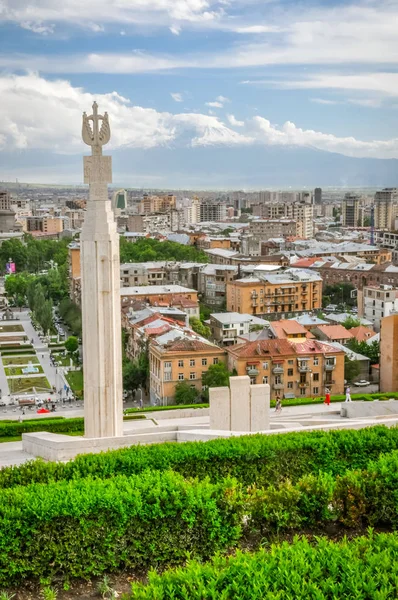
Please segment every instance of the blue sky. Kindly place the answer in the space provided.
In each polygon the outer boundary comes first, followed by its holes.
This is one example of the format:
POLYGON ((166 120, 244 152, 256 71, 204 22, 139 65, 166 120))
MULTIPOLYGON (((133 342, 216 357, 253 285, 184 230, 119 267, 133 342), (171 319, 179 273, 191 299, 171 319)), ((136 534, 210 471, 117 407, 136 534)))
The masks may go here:
MULTIPOLYGON (((0 0, 0 180, 16 179, 43 182, 81 182, 81 154, 87 150, 80 139, 81 111, 89 110, 94 99, 110 114, 112 137, 109 149, 114 155, 115 182, 132 186, 207 187, 206 180, 216 187, 244 186, 256 187, 268 184, 250 175, 254 155, 269 160, 270 152, 281 158, 273 168, 272 185, 293 184, 286 174, 295 162, 306 157, 315 164, 297 184, 316 184, 318 153, 329 153, 331 166, 337 155, 346 157, 347 173, 364 158, 380 162, 380 173, 384 173, 385 161, 398 158, 398 37, 398 0, 375 0, 300 2, 285 0, 67 0, 0 0)), ((347 180, 343 171, 336 184, 347 180)))

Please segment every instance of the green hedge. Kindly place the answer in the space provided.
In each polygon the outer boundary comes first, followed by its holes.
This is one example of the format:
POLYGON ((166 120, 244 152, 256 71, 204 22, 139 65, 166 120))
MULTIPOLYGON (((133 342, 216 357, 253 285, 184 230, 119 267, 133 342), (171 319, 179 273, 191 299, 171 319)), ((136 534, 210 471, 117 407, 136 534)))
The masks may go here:
POLYGON ((254 554, 238 552, 236 556, 225 558, 220 556, 207 565, 192 561, 187 567, 168 571, 161 575, 151 572, 148 584, 132 583, 131 600, 304 600, 334 600, 338 599, 361 600, 395 600, 398 596, 398 534, 370 534, 368 538, 360 537, 350 541, 346 539, 338 543, 319 538, 315 544, 305 539, 295 539, 292 544, 273 545, 254 554))
POLYGON ((17 350, 21 349, 24 350, 28 349, 32 349, 35 347, 31 344, 25 343, 27 344, 20 344, 22 345, 16 344, 3 344, 0 349, 0 351, 2 355, 6 352, 8 352, 12 350, 17 350), (4 348, 7 350, 3 351, 3 349, 4 348))
POLYGON ((200 404, 177 405, 163 406, 153 406, 142 408, 129 408, 124 410, 125 414, 140 412, 138 413, 147 412, 156 412, 169 411, 179 409, 190 409, 209 408, 209 403, 202 403, 200 404))
POLYGON ((0 354, 3 356, 24 355, 29 355, 36 356, 36 355, 35 351, 31 349, 26 349, 26 351, 24 346, 23 349, 17 350, 18 349, 12 350, 1 350, 0 354))
POLYGON ((0 492, 0 586, 13 586, 26 579, 37 580, 60 575, 64 578, 90 578, 104 572, 125 568, 144 569, 184 563, 189 553, 201 559, 208 559, 216 552, 224 552, 235 545, 241 534, 240 522, 242 518, 235 501, 233 484, 226 480, 214 485, 208 482, 186 481, 175 473, 147 473, 131 478, 120 476, 104 481, 91 479, 15 488, 0 492))
POLYGON ((398 449, 398 427, 375 426, 361 430, 348 430, 287 433, 273 436, 256 435, 214 440, 207 442, 187 442, 183 444, 169 443, 134 447, 98 454, 80 456, 67 463, 48 463, 36 461, 13 467, 0 469, 0 488, 33 482, 42 482, 73 479, 92 475, 101 478, 108 478, 118 474, 133 475, 149 469, 162 471, 172 469, 187 477, 210 478, 213 482, 225 477, 233 477, 246 486, 256 483, 260 487, 288 479, 295 482, 305 475, 322 471, 334 475, 343 474, 350 469, 364 469, 371 460, 376 459, 382 454, 398 449))

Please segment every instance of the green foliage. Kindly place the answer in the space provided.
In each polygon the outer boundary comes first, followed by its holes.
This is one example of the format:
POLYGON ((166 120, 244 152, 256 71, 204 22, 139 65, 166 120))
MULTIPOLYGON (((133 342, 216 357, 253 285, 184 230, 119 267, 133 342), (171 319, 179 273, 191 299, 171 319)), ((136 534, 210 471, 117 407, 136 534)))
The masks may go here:
POLYGON ((206 253, 198 250, 192 246, 187 246, 176 242, 166 241, 161 242, 155 239, 147 238, 137 240, 135 243, 131 243, 121 236, 120 241, 120 262, 122 263, 155 261, 160 260, 171 260, 208 263, 208 257, 206 253))
POLYGON ((375 535, 370 532, 368 537, 359 537, 353 540, 345 539, 338 543, 322 538, 316 539, 315 543, 304 538, 297 538, 291 543, 274 544, 253 554, 240 552, 230 557, 217 557, 209 564, 192 561, 185 567, 167 571, 161 574, 151 571, 148 583, 133 582, 130 600, 212 600, 216 599, 263 600, 319 600, 354 599, 393 600, 398 597, 398 534, 383 534, 375 535))
POLYGON ((74 336, 80 337, 82 332, 82 322, 81 309, 74 303, 68 298, 64 298, 60 303, 58 309, 60 317, 64 320, 74 336))
POLYGON ((361 324, 360 320, 357 318, 351 315, 350 314, 342 323, 342 324, 347 330, 351 329, 355 327, 359 327, 361 324))
POLYGON ((51 587, 47 586, 42 589, 42 591, 41 596, 43 600, 57 600, 58 595, 55 589, 51 587))
POLYGON ((73 353, 77 351, 79 346, 78 338, 74 336, 70 336, 65 342, 65 348, 69 353, 73 353))
POLYGON ((123 387, 125 391, 132 392, 140 388, 147 389, 149 374, 149 361, 147 352, 143 351, 135 361, 131 361, 125 357, 123 360, 123 387))
POLYGON ((32 483, 74 479, 91 476, 101 478, 112 477, 121 473, 128 475, 139 474, 147 469, 163 471, 171 469, 187 477, 209 478, 216 482, 225 477, 234 477, 244 486, 256 485, 260 487, 279 483, 287 479, 295 483, 304 476, 321 472, 329 473, 334 476, 345 474, 347 470, 365 469, 370 461, 378 459, 380 455, 398 449, 398 428, 377 426, 361 430, 344 430, 324 432, 288 433, 270 436, 256 435, 214 440, 205 443, 197 442, 187 442, 183 444, 167 443, 149 446, 138 446, 100 454, 81 456, 67 463, 48 463, 38 460, 15 467, 6 467, 0 470, 0 489, 32 483))
POLYGON ((50 261, 57 263, 58 268, 67 267, 68 259, 68 246, 72 239, 66 238, 59 240, 37 240, 27 234, 24 241, 18 240, 5 240, 0 247, 0 268, 4 269, 10 257, 16 264, 17 272, 23 271, 27 271, 31 273, 36 273, 47 268, 50 261))
POLYGON ((361 370, 361 366, 359 361, 351 359, 346 355, 344 365, 344 376, 346 380, 350 383, 356 379, 359 374, 361 370))
POLYGON ((146 473, 130 478, 122 475, 106 480, 89 479, 21 487, 0 492, 0 585, 4 587, 17 584, 25 580, 52 579, 56 577, 89 579, 115 569, 144 569, 184 563, 189 553, 204 561, 217 552, 224 552, 235 545, 241 534, 241 511, 235 497, 237 493, 232 482, 226 479, 216 485, 205 481, 186 481, 176 473, 146 473))
POLYGON ((189 322, 192 329, 199 335, 205 338, 210 339, 211 335, 211 329, 207 326, 202 323, 197 317, 190 317, 189 322))
POLYGON ((200 320, 203 322, 209 320, 211 313, 214 312, 214 307, 213 309, 202 303, 200 303, 200 320))
POLYGON ((219 363, 214 365, 210 365, 207 371, 202 378, 203 393, 202 394, 207 401, 209 397, 209 388, 229 386, 229 381, 231 374, 224 363, 219 363))
POLYGON ((175 387, 175 401, 177 405, 185 405, 194 404, 200 399, 199 393, 195 386, 192 386, 189 381, 185 380, 184 381, 178 382, 175 387))
POLYGON ((325 307, 330 303, 338 305, 346 305, 351 307, 356 306, 356 299, 351 297, 351 293, 356 287, 350 283, 339 283, 341 284, 326 285, 323 291, 323 303, 325 307))
POLYGON ((368 345, 365 340, 360 342, 355 339, 350 339, 347 345, 352 351, 366 356, 370 359, 370 364, 378 364, 380 359, 380 346, 379 342, 375 341, 368 345))

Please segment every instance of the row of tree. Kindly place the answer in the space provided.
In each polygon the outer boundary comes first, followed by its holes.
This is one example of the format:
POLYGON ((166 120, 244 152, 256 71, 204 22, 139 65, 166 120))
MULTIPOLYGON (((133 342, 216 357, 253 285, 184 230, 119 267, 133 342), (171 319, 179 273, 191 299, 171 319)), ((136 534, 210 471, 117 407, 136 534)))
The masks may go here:
POLYGON ((161 261, 184 261, 208 263, 208 258, 207 254, 193 247, 170 241, 161 241, 154 239, 146 238, 138 240, 134 243, 128 242, 124 237, 120 237, 120 263, 136 262, 161 261))
POLYGON ((26 234, 23 240, 12 239, 4 241, 0 247, 0 270, 5 270, 5 266, 10 258, 15 262, 17 272, 24 271, 32 273, 38 273, 48 267, 50 263, 56 263, 61 271, 67 270, 68 262, 68 246, 71 241, 70 237, 59 240, 36 240, 30 235, 26 234))
POLYGON ((37 280, 32 279, 28 285, 27 291, 26 293, 29 307, 33 315, 33 320, 37 322, 41 327, 45 335, 49 334, 53 325, 53 306, 51 298, 46 298, 42 285, 37 280))

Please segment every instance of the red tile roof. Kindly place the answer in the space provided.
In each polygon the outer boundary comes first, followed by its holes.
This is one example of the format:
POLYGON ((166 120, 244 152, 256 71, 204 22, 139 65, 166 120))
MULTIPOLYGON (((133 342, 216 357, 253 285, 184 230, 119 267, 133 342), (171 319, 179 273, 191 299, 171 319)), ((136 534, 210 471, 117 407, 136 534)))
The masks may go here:
POLYGON ((319 325, 315 328, 320 331, 331 340, 350 339, 354 337, 350 331, 346 329, 343 325, 339 324, 335 325, 319 325))
POLYGON ((272 356, 291 355, 295 355, 295 346, 285 339, 262 340, 244 343, 236 345, 228 349, 229 353, 236 355, 241 358, 260 356, 268 357, 272 356))
POLYGON ((371 328, 361 325, 360 326, 352 328, 349 330, 351 334, 355 337, 358 342, 365 341, 377 334, 371 328))
POLYGON ((307 337, 308 331, 301 325, 297 321, 291 320, 280 320, 271 322, 271 328, 275 335, 280 339, 286 338, 289 334, 290 335, 300 334, 307 337))

